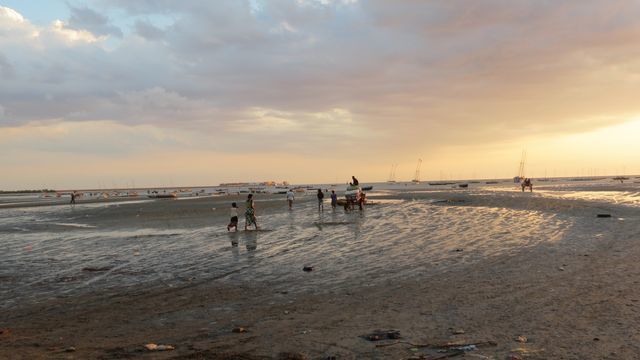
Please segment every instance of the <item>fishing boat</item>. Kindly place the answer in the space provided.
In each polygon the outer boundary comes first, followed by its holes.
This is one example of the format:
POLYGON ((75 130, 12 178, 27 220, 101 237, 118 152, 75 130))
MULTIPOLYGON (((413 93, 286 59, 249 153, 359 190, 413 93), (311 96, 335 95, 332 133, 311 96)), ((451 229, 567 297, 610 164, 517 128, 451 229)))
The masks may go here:
POLYGON ((518 173, 518 175, 513 178, 513 182, 518 184, 522 182, 525 178, 524 175, 525 164, 526 158, 526 150, 523 150, 521 156, 521 160, 519 164, 518 173))
POLYGON ((396 172, 398 164, 393 164, 390 171, 389 178, 387 182, 390 183, 396 183, 396 172))
POLYGON ((147 195, 148 198, 157 199, 173 199, 177 198, 177 194, 176 192, 166 193, 158 193, 157 191, 153 191, 150 195, 147 195))
POLYGON ((349 200, 355 201, 360 197, 362 190, 359 186, 355 185, 348 185, 346 190, 345 193, 345 197, 349 200))

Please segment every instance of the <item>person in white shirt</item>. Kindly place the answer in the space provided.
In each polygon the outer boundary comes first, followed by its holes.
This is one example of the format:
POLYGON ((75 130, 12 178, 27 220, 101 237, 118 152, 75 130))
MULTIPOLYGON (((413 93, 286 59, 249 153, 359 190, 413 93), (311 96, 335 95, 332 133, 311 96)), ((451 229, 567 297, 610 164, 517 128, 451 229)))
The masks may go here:
POLYGON ((232 206, 230 211, 230 215, 231 217, 230 222, 227 227, 227 229, 229 232, 231 228, 235 228, 235 231, 237 231, 238 219, 237 204, 233 201, 232 206))
POLYGON ((295 198, 294 192, 290 189, 289 189, 286 195, 287 200, 289 208, 290 209, 292 209, 293 202, 295 198))

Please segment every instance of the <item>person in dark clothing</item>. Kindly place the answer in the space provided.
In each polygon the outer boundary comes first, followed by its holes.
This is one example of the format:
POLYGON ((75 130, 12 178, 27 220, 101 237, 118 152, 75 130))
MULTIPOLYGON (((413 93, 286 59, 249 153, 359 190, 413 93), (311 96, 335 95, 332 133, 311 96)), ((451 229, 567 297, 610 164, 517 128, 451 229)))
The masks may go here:
POLYGON ((318 201, 318 207, 319 211, 323 211, 323 204, 324 194, 321 189, 318 189, 317 195, 318 201))
POLYGON ((352 185, 357 186, 359 185, 359 181, 354 177, 356 176, 352 176, 352 185))
POLYGON ((73 193, 72 191, 71 196, 70 204, 76 204, 76 195, 74 191, 73 193))

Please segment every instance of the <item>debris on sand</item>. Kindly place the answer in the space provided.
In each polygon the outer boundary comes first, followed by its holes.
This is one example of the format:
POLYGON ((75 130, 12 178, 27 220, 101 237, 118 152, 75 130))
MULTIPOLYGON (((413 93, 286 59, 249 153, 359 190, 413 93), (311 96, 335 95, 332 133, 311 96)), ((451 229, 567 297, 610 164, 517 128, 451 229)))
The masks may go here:
POLYGON ((377 344, 376 347, 384 347, 391 346, 399 344, 406 344, 412 347, 417 348, 430 348, 436 350, 442 350, 446 351, 450 350, 461 351, 470 351, 477 350, 477 348, 482 347, 497 346, 497 343, 495 341, 488 340, 484 341, 462 341, 444 342, 436 343, 418 344, 407 341, 398 341, 390 343, 382 344, 377 344))
POLYGON ((304 266, 303 269, 303 271, 308 272, 314 271, 312 270, 314 269, 313 266, 304 266))
MULTIPOLYGON (((497 346, 497 343, 495 341, 488 340, 484 341, 480 341, 460 342, 462 341, 446 342, 429 344, 418 346, 419 347, 423 347, 440 348, 445 349, 450 348, 454 348, 454 349, 472 346, 478 347, 487 346, 497 346)), ((416 346, 418 345, 413 345, 416 346)))
POLYGON ((528 338, 525 336, 521 335, 517 337, 516 336, 515 341, 522 343, 526 343, 528 342, 528 338))
POLYGON ((81 270, 83 271, 92 272, 97 272, 108 271, 112 269, 112 267, 105 266, 103 267, 85 267, 81 270))
POLYGON ((356 222, 342 221, 330 221, 328 222, 314 222, 314 225, 319 226, 329 226, 346 225, 353 224, 356 222))
POLYGON ((462 351, 454 351, 456 352, 451 352, 439 355, 434 356, 422 354, 421 355, 413 356, 407 359, 408 360, 440 360, 448 358, 456 357, 460 355, 463 355, 465 353, 462 351))
POLYGON ((246 333, 247 331, 247 329, 243 327, 235 327, 237 328, 233 328, 232 331, 234 333, 246 333))
POLYGON ((611 218, 611 214, 599 213, 601 214, 597 214, 597 218, 611 218))
POLYGON ((11 334, 11 330, 8 328, 3 328, 1 329, 0 330, 0 336, 7 336, 11 334))
POLYGON ((374 331, 368 334, 363 335, 359 336, 369 341, 376 341, 392 339, 399 339, 401 338, 400 331, 396 330, 374 330, 374 331))
POLYGON ((64 349, 64 352, 75 352, 76 350, 76 348, 72 346, 70 347, 68 347, 64 349))
POLYGON ((174 346, 170 345, 160 345, 152 343, 150 343, 143 346, 150 351, 168 351, 173 350, 176 348, 174 346))
POLYGON ((450 328, 451 333, 452 335, 456 335, 465 334, 465 331, 462 329, 456 329, 450 328))
POLYGON ((301 353, 282 352, 278 355, 277 359, 280 360, 307 360, 308 358, 307 356, 301 353))

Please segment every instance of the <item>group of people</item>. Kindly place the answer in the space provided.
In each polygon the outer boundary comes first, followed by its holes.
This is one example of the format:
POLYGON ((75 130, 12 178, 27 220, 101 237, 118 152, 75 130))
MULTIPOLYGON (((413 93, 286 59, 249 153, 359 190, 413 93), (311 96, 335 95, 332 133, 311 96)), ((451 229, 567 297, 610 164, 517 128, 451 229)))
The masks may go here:
MULTIPOLYGON (((253 198, 253 194, 248 194, 247 199, 245 202, 245 225, 244 229, 247 230, 250 226, 254 226, 257 231, 259 228, 255 213, 255 204, 253 198)), ((235 229, 237 232, 239 219, 238 216, 238 210, 237 203, 233 202, 231 205, 230 216, 231 217, 230 222, 227 227, 227 230, 235 229)), ((320 189, 317 190, 318 207, 318 211, 324 211, 324 192, 320 189)), ((294 192, 290 189, 289 189, 286 194, 287 203, 290 210, 292 209, 295 198, 294 192)), ((337 207, 338 201, 337 195, 334 190, 331 190, 330 198, 331 200, 331 205, 334 210, 337 207)), ((359 184, 358 180, 352 175, 352 182, 349 183, 350 186, 358 186, 359 184)), ((364 200, 364 193, 359 198, 359 204, 361 210, 364 200)), ((348 210, 349 201, 347 201, 347 205, 345 205, 345 210, 348 210)))
MULTIPOLYGON (((253 194, 248 194, 247 200, 245 201, 246 207, 245 214, 245 225, 244 229, 247 231, 249 226, 254 226, 257 231, 259 228, 255 214, 255 204, 253 198, 253 194)), ((237 203, 234 201, 231 205, 230 217, 231 216, 230 222, 227 227, 227 230, 230 231, 233 227, 237 232, 238 222, 238 212, 237 203)))

